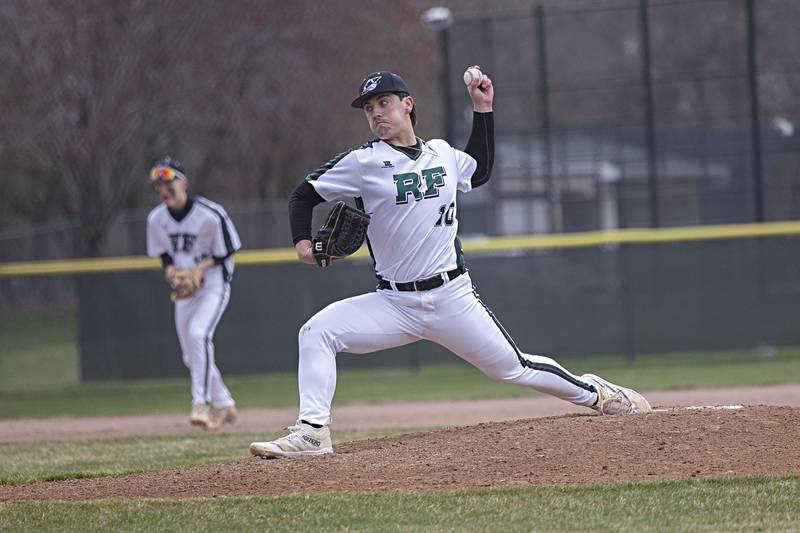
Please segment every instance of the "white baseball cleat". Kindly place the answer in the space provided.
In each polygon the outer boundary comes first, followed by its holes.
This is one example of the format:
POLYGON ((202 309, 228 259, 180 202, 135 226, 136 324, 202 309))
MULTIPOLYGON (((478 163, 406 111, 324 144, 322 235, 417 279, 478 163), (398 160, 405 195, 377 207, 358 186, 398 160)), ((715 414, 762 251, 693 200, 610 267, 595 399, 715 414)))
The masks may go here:
POLYGON ((318 429, 307 424, 299 422, 295 425, 287 428, 290 432, 287 436, 268 442, 252 442, 248 448, 253 455, 266 458, 271 457, 296 457, 322 455, 333 453, 332 445, 328 425, 318 429))
POLYGON ((208 421, 206 425, 207 429, 212 430, 217 429, 226 423, 234 423, 238 417, 238 413, 235 405, 223 408, 211 408, 208 417, 208 421))
POLYGON ((605 415, 628 414, 647 413, 652 412, 652 408, 644 396, 634 390, 616 385, 593 374, 584 374, 580 378, 590 383, 595 387, 598 397, 597 403, 591 408, 605 415))
POLYGON ((210 419, 210 413, 211 409, 209 405, 205 404, 195 404, 192 408, 189 419, 191 425, 206 427, 208 426, 210 419))

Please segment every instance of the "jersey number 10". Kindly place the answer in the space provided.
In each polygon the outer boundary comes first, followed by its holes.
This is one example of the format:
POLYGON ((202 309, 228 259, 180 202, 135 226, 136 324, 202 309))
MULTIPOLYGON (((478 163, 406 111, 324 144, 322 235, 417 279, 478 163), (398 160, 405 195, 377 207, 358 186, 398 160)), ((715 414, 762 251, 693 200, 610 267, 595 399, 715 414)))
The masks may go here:
POLYGON ((454 223, 455 219, 455 211, 456 207, 455 200, 448 205, 444 204, 440 206, 439 211, 439 217, 434 227, 442 226, 443 225, 450 226, 454 223))

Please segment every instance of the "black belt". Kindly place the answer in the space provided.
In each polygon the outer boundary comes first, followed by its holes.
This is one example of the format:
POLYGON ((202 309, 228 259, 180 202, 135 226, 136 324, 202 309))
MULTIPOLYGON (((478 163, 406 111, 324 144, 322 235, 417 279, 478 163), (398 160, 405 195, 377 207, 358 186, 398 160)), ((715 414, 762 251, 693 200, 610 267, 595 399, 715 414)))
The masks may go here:
MULTIPOLYGON (((394 284, 397 291, 425 291, 437 288, 444 284, 443 274, 440 274, 435 276, 428 278, 411 282, 399 282, 394 284)), ((465 267, 461 266, 444 273, 449 280, 453 280, 467 271, 465 267)), ((392 284, 388 281, 380 278, 377 289, 393 289, 392 284)))

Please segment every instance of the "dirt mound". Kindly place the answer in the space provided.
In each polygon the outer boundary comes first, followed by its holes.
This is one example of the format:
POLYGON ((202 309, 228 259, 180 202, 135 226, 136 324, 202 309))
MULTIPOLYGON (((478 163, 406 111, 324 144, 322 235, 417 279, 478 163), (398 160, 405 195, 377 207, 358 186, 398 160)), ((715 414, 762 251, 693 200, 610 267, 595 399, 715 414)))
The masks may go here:
POLYGON ((82 500, 106 498, 175 498, 297 493, 323 491, 421 490, 556 484, 607 483, 640 480, 677 479, 699 476, 799 473, 800 408, 756 406, 739 409, 672 409, 645 415, 616 416, 576 415, 481 424, 392 437, 365 440, 338 445, 333 455, 295 460, 267 460, 248 458, 223 464, 134 475, 0 487, 0 501, 49 500, 82 500))

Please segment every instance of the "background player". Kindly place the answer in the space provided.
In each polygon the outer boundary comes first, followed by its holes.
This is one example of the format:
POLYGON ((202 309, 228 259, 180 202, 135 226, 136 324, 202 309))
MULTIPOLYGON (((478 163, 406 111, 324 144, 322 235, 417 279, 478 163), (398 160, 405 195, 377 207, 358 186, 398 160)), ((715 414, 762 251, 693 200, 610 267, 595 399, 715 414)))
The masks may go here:
POLYGON ((234 399, 223 382, 221 374, 215 363, 214 331, 229 301, 231 280, 234 268, 233 254, 241 245, 236 229, 222 206, 201 197, 188 195, 188 181, 181 163, 167 156, 156 162, 151 170, 150 177, 162 202, 150 212, 147 221, 147 255, 161 258, 166 281, 173 286, 178 269, 196 269, 204 281, 200 290, 190 297, 175 300, 175 323, 184 361, 190 372, 192 401, 190 423, 209 429, 215 429, 227 422, 233 422, 237 416, 234 399))
POLYGON ((371 131, 377 138, 340 155, 307 176, 290 197, 290 216, 294 242, 300 262, 315 264, 311 246, 312 207, 322 202, 352 198, 371 216, 367 239, 378 279, 377 291, 333 303, 311 318, 299 331, 299 372, 300 410, 298 423, 290 428, 290 434, 274 441, 251 443, 250 452, 261 457, 316 455, 332 452, 329 426, 331 405, 336 383, 336 353, 341 352, 364 354, 426 339, 442 345, 496 380, 530 387, 605 414, 650 412, 648 401, 635 391, 617 386, 593 375, 574 376, 550 358, 521 352, 490 310, 480 301, 465 266, 457 231, 457 191, 466 192, 489 181, 494 155, 493 120, 493 83, 488 77, 476 78, 467 86, 474 110, 471 136, 463 153, 442 140, 424 141, 415 136, 416 104, 402 78, 385 70, 367 75, 352 106, 363 109, 371 131))

